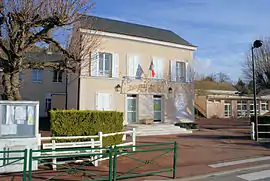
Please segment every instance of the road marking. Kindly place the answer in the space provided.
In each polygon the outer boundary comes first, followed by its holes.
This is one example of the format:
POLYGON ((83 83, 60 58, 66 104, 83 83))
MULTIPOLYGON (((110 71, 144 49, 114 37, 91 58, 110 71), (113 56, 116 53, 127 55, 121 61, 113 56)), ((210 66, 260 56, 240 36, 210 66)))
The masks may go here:
POLYGON ((270 170, 265 170, 263 171, 255 172, 253 173, 245 174, 237 176, 238 177, 245 180, 250 181, 254 181, 262 179, 269 178, 270 176, 270 170))
MULTIPOLYGON (((202 179, 206 179, 211 177, 220 176, 224 176, 237 173, 238 172, 249 171, 250 173, 250 170, 267 169, 269 169, 270 168, 270 164, 262 164, 264 165, 253 166, 249 167, 241 168, 225 171, 215 172, 207 174, 194 176, 190 177, 187 177, 179 179, 172 179, 168 181, 196 181, 202 179)), ((163 180, 154 180, 156 181, 165 181, 163 180)), ((150 181, 150 180, 143 180, 146 181, 150 181)), ((152 179, 151 181, 154 181, 152 179)))
POLYGON ((209 167, 216 168, 229 166, 241 164, 255 162, 261 161, 270 160, 270 156, 266 156, 264 157, 260 157, 247 159, 234 161, 229 162, 225 162, 214 164, 208 165, 209 167))

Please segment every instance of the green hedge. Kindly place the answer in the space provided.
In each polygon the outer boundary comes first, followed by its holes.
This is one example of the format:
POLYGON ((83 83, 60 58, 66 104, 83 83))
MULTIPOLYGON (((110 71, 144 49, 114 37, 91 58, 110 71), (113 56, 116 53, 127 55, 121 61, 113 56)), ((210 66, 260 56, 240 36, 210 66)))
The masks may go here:
MULTIPOLYGON (((114 111, 100 111, 78 110, 51 110, 51 129, 53 136, 82 136, 97 135, 100 130, 104 134, 108 133, 121 132, 123 131, 123 113, 114 111)), ((103 138, 103 146, 113 145, 122 143, 122 135, 117 135, 103 138)), ((79 140, 82 141, 82 139, 79 140)))
MULTIPOLYGON (((258 131, 261 132, 269 132, 269 133, 259 133, 259 138, 270 138, 270 134, 269 134, 270 132, 270 126, 261 126, 259 125, 258 127, 258 131)), ((270 124, 270 115, 259 115, 258 118, 258 124, 265 124, 270 124)), ((250 122, 255 122, 255 117, 253 116, 250 117, 250 122)))

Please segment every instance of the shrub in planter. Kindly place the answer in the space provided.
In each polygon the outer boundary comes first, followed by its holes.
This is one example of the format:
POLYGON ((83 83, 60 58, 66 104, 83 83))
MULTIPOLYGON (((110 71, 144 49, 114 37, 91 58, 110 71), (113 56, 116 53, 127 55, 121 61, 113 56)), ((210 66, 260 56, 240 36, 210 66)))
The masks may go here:
MULTIPOLYGON (((108 133, 121 132, 123 131, 123 113, 115 111, 101 111, 79 110, 53 110, 49 113, 51 113, 51 129, 53 136, 82 136, 97 135, 99 131, 104 134, 108 133)), ((107 146, 111 145, 120 144, 122 143, 122 135, 114 135, 116 136, 103 137, 103 146, 107 146)), ((82 139, 78 140, 69 140, 72 141, 82 141, 82 139)), ((58 140, 59 143, 62 140, 58 140)))

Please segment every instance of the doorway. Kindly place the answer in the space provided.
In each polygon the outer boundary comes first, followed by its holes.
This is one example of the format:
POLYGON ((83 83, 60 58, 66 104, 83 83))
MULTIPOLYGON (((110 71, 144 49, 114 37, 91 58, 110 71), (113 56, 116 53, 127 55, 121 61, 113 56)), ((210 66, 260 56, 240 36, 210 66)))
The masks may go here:
POLYGON ((153 102, 154 100, 153 104, 154 110, 154 122, 161 122, 162 120, 162 96, 160 96, 154 95, 153 102))
POLYGON ((128 124, 136 123, 137 121, 137 95, 127 95, 126 106, 127 116, 127 120, 128 124))

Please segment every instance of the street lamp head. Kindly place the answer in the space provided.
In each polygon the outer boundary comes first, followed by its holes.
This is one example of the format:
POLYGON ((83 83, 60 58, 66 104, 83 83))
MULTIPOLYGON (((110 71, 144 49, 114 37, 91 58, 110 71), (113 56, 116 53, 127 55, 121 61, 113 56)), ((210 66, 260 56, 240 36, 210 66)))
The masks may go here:
POLYGON ((262 46, 263 42, 264 41, 259 40, 255 40, 253 44, 254 49, 255 48, 258 48, 262 46))

